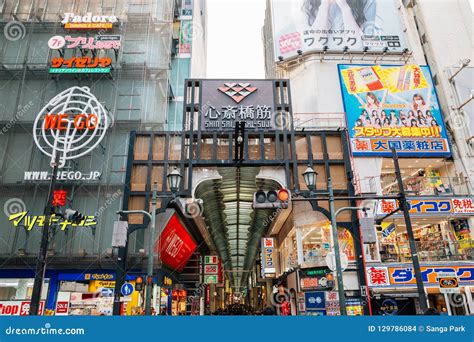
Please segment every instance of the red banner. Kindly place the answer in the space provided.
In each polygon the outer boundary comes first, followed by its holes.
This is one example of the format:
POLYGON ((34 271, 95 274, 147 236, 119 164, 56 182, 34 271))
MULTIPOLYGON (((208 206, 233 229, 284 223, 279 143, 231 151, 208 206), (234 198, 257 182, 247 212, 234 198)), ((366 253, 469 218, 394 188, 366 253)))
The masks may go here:
POLYGON ((174 214, 169 221, 159 239, 159 244, 155 245, 155 252, 160 252, 162 262, 172 268, 180 272, 181 272, 184 267, 197 246, 178 218, 176 214, 174 214))

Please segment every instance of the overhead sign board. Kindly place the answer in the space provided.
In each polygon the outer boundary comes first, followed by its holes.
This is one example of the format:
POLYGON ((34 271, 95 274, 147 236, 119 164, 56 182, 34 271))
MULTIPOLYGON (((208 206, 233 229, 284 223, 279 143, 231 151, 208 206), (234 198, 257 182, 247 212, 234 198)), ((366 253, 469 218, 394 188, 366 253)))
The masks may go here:
POLYGON ((201 129, 215 131, 230 130, 234 130, 236 122, 243 121, 247 130, 253 130, 274 129, 279 126, 275 119, 274 106, 274 83, 270 80, 254 80, 244 81, 222 80, 202 80, 201 119, 201 129))
MULTIPOLYGON (((412 267, 404 266, 378 266, 370 266, 366 268, 368 277, 368 285, 371 287, 385 287, 408 286, 416 286, 415 274, 412 267)), ((474 286, 474 265, 462 264, 460 265, 448 266, 432 265, 420 266, 422 279, 426 286, 439 286, 439 279, 445 277, 445 273, 451 274, 457 278, 459 286, 474 286)))
MULTIPOLYGON (((451 198, 411 198, 407 200, 410 208, 409 213, 413 216, 438 215, 446 215, 450 214, 459 215, 474 215, 474 203, 472 198, 466 197, 451 198)), ((398 206, 395 200, 381 200, 377 202, 377 209, 376 214, 379 216, 383 216, 395 210, 398 206)), ((402 215, 402 212, 398 212, 393 215, 398 216, 402 215)))

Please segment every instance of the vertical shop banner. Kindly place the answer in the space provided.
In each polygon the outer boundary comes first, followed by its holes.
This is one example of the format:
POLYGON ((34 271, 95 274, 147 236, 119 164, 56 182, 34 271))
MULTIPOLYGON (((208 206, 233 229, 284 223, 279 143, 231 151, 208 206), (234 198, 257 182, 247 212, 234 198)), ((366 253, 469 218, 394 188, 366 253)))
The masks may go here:
POLYGON ((178 218, 175 213, 168 222, 159 239, 159 243, 155 247, 155 252, 160 253, 162 262, 179 272, 181 272, 197 246, 178 218))
POLYGON ((276 256, 275 243, 275 239, 271 238, 262 238, 261 242, 262 258, 262 272, 265 278, 274 277, 276 273, 276 256))
POLYGON ((190 57, 191 51, 191 45, 193 34, 192 29, 193 31, 193 28, 192 21, 188 20, 189 21, 181 21, 181 24, 179 40, 179 54, 183 57, 190 57))
POLYGON ((416 65, 393 66, 373 65, 339 65, 339 74, 341 85, 341 89, 352 150, 354 156, 391 156, 391 149, 395 148, 400 156, 420 157, 425 156, 450 156, 450 148, 442 115, 429 67, 416 65))
POLYGON ((297 56, 299 50, 303 52, 328 50, 342 52, 345 47, 352 51, 361 51, 366 47, 371 52, 381 52, 385 49, 391 51, 402 52, 407 46, 404 31, 400 21, 400 15, 393 0, 361 0, 339 1, 301 0, 272 0, 273 27, 275 54, 275 58, 281 57, 285 58, 297 56))

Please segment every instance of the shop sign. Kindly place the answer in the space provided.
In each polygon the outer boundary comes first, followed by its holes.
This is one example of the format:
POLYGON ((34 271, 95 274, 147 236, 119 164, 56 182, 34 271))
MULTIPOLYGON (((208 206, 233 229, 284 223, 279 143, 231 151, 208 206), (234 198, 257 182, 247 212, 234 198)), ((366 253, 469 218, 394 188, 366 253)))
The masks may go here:
POLYGON ((300 286, 302 290, 331 290, 334 286, 334 282, 332 274, 328 267, 314 267, 316 268, 301 269, 299 270, 300 286))
MULTIPOLYGON (((0 301, 0 316, 25 316, 29 315, 30 305, 30 301, 0 301)), ((41 316, 44 309, 45 301, 40 301, 39 306, 39 310, 41 316)))
POLYGON ((217 284, 218 282, 218 275, 205 275, 204 278, 204 282, 207 284, 217 284))
POLYGON ((438 280, 440 289, 440 293, 460 293, 459 285, 459 281, 455 273, 439 273, 438 276, 439 276, 438 280))
POLYGON ((112 60, 110 57, 91 57, 72 57, 68 59, 64 59, 63 57, 56 57, 52 59, 51 66, 48 73, 55 74, 62 74, 67 73, 71 74, 82 73, 109 73, 112 60))
POLYGON ((209 256, 205 256, 205 264, 208 265, 217 265, 219 260, 220 259, 216 256, 213 255, 209 256))
POLYGON ((69 302, 67 301, 58 301, 56 305, 56 314, 67 314, 69 309, 69 302))
POLYGON ((55 190, 53 193, 52 206, 65 206, 67 201, 67 191, 63 190, 55 190))
POLYGON ((84 280, 111 280, 115 279, 115 276, 113 274, 109 274, 105 273, 104 274, 100 273, 96 273, 90 274, 91 273, 86 273, 84 276, 84 280))
MULTIPOLYGON (((20 227, 24 228, 28 231, 31 231, 35 226, 39 227, 43 227, 46 222, 46 215, 33 215, 35 216, 28 215, 29 211, 25 211, 23 212, 15 213, 10 215, 9 219, 13 224, 14 227, 20 227)), ((56 214, 52 214, 49 219, 49 226, 57 224, 62 232, 69 227, 89 227, 97 225, 97 216, 85 216, 84 219, 77 223, 64 219, 56 214)))
POLYGON ((94 95, 90 91, 89 87, 82 87, 74 86, 63 91, 54 97, 44 106, 36 117, 33 128, 33 135, 36 146, 45 154, 51 158, 51 165, 55 165, 56 155, 59 154, 59 163, 58 167, 62 168, 65 164, 67 160, 77 159, 89 153, 98 146, 103 139, 110 124, 107 112, 104 107, 94 95))
POLYGON ((309 313, 314 312, 318 313, 322 315, 326 315, 326 311, 325 294, 324 292, 306 292, 304 293, 305 299, 305 311, 309 313))
POLYGON ((275 244, 273 238, 262 238, 261 242, 262 258, 262 271, 266 278, 269 274, 276 274, 276 251, 274 246, 275 244))
POLYGON ((94 37, 89 37, 83 36, 73 37, 69 35, 64 36, 54 36, 49 39, 48 43, 48 47, 52 49, 63 49, 61 48, 71 49, 75 48, 92 50, 99 49, 109 50, 110 49, 119 49, 121 46, 121 35, 101 35, 94 37))
POLYGON ((279 126, 278 122, 287 120, 277 120, 277 125, 274 121, 274 113, 273 105, 274 101, 273 82, 269 80, 239 81, 214 80, 202 80, 201 118, 201 129, 214 131, 231 130, 235 130, 235 123, 239 121, 243 121, 247 130, 255 130, 274 129, 279 126))
POLYGON ((390 285, 387 267, 369 267, 371 268, 367 268, 367 274, 368 286, 376 287, 379 286, 388 286, 390 285))
MULTIPOLYGON (((464 197, 466 198, 453 198, 433 199, 435 198, 427 199, 408 199, 408 203, 410 208, 409 213, 416 215, 428 215, 451 214, 456 214, 461 215, 466 214, 470 215, 474 214, 474 204, 472 198, 464 197)), ((379 200, 377 206, 377 215, 382 216, 391 212, 398 207, 396 200, 379 200)), ((403 213, 398 212, 394 215, 400 216, 403 213)))
POLYGON ((90 286, 92 286, 98 288, 114 288, 115 286, 115 281, 108 281, 94 280, 96 281, 91 281, 90 286))
POLYGON ((218 274, 218 265, 205 265, 204 268, 204 273, 207 274, 218 274))
POLYGON ((173 283, 172 279, 166 276, 164 276, 163 281, 163 285, 166 286, 172 286, 173 283))
POLYGON ((328 291, 326 292, 325 293, 325 301, 326 305, 325 306, 326 310, 326 314, 329 316, 339 316, 340 314, 340 308, 338 292, 336 291, 328 291))
MULTIPOLYGON (((384 267, 376 266, 378 267, 367 267, 366 271, 369 276, 369 286, 373 287, 396 286, 415 286, 416 284, 415 274, 412 267, 399 266, 391 267, 390 266, 384 267), (388 282, 387 279, 387 272, 388 274, 388 282)), ((439 277, 446 273, 452 273, 458 278, 459 285, 472 286, 474 285, 474 265, 447 266, 433 265, 428 266, 421 266, 421 276, 423 281, 426 285, 437 286, 439 285, 439 277)))
POLYGON ((155 252, 160 254, 162 262, 179 272, 181 272, 197 246, 196 244, 190 235, 186 230, 175 213, 169 220, 160 237, 159 242, 155 246, 155 252))
POLYGON ((64 29, 111 29, 114 23, 118 21, 117 17, 113 15, 94 15, 90 12, 83 16, 77 14, 69 12, 64 13, 64 18, 61 23, 64 24, 64 29))
POLYGON ((393 147, 400 156, 424 157, 431 156, 447 156, 451 155, 446 129, 429 67, 417 65, 405 65, 401 66, 387 65, 367 65, 339 64, 339 72, 341 89, 353 156, 384 156, 391 157, 393 147))

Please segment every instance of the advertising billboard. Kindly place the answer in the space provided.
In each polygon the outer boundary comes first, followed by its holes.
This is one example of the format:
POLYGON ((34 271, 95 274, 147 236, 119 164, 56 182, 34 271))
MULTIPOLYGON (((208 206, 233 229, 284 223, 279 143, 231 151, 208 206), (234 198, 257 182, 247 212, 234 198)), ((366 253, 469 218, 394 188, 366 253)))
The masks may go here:
POLYGON ((342 52, 345 47, 350 51, 363 51, 365 47, 371 52, 381 52, 385 50, 398 52, 402 52, 407 46, 402 25, 399 18, 400 17, 393 0, 353 0, 349 1, 293 0, 272 0, 272 13, 273 33, 275 52, 275 58, 281 57, 286 58, 296 56, 298 50, 303 52, 318 51, 342 52))
POLYGON ((181 223, 176 214, 174 214, 169 220, 160 237, 159 242, 155 247, 155 252, 159 252, 162 262, 178 272, 182 271, 195 249, 197 245, 181 223))
POLYGON ((391 156, 391 149, 394 148, 400 156, 429 157, 450 156, 450 150, 443 118, 431 75, 429 66, 409 65, 398 66, 388 65, 354 65, 339 65, 339 74, 348 130, 351 143, 353 156, 391 156))

